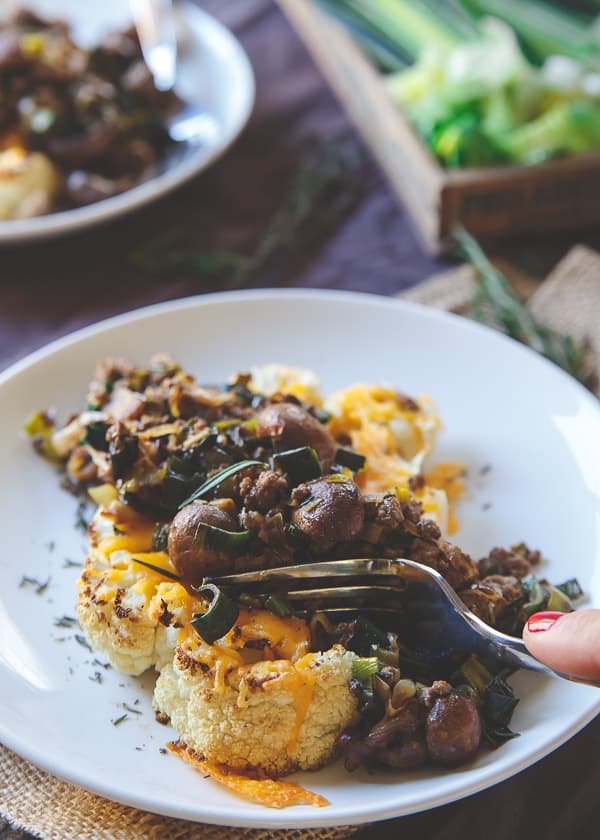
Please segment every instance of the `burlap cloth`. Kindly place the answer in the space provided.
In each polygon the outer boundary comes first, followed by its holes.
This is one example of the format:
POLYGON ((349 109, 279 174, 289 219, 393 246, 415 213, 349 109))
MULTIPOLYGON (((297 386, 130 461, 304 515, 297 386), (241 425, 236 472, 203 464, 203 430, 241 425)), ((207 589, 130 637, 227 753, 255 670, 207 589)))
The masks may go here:
MULTIPOLYGON (((293 830, 288 831, 232 828, 206 825, 154 815, 106 800, 44 772, 0 745, 0 815, 15 829, 24 830, 37 837, 52 840, 96 840, 103 837, 112 840, 191 840, 196 837, 205 840, 229 840, 234 837, 256 840, 340 840, 356 833, 358 827, 293 830)), ((504 267, 515 289, 537 318, 558 330, 589 341, 596 368, 600 372, 600 254, 578 245, 560 262, 545 281, 541 282, 504 267)), ((469 308, 477 276, 469 266, 460 266, 432 278, 403 294, 402 298, 462 314, 469 308)), ((19 836, 0 823, 0 837, 19 836)))

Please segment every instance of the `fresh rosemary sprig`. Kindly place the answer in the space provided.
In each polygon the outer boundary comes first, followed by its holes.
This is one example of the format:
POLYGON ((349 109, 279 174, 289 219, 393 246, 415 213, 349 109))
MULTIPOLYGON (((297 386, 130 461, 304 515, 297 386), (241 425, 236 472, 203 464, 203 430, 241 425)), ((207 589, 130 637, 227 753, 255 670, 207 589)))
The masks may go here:
POLYGON ((536 320, 516 295, 503 273, 493 266, 475 239, 464 228, 456 228, 453 234, 457 252, 479 272, 479 281, 475 290, 470 316, 480 321, 495 324, 511 337, 526 344, 552 361, 587 386, 592 384, 593 377, 588 367, 587 360, 588 345, 586 341, 578 342, 570 335, 556 332, 536 320))
POLYGON ((362 157, 355 142, 345 137, 338 137, 309 146, 279 206, 258 242, 245 254, 225 251, 199 252, 193 243, 197 236, 195 228, 173 229, 149 243, 145 242, 131 253, 130 258, 133 263, 146 270, 156 272, 185 270, 209 276, 222 276, 228 288, 245 286, 258 274, 267 270, 302 238, 322 237, 339 223, 356 206, 366 186, 362 177, 362 157))

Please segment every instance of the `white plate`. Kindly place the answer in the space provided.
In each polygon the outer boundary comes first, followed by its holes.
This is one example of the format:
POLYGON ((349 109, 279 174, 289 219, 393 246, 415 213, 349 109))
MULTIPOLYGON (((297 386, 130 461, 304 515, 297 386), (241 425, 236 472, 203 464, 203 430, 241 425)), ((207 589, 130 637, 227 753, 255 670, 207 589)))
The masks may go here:
POLYGON ((168 350, 203 381, 217 381, 252 364, 276 360, 320 370, 326 390, 360 381, 386 381, 411 394, 428 393, 434 396, 446 426, 437 455, 466 461, 470 469, 469 494, 460 512, 463 525, 457 540, 476 556, 523 539, 544 551, 549 561, 544 571, 555 582, 577 575, 592 602, 600 605, 600 410, 594 398, 557 368, 514 342, 466 320, 380 297, 347 293, 300 291, 217 294, 155 306, 104 322, 56 342, 13 367, 0 378, 0 509, 2 513, 3 558, 0 576, 0 739, 15 751, 52 772, 120 802, 169 815, 230 825, 288 827, 357 823, 411 813, 455 800, 505 779, 550 752, 592 719, 600 708, 598 690, 523 672, 513 679, 520 698, 513 725, 523 734, 496 752, 483 752, 473 765, 450 772, 428 771, 406 774, 348 774, 338 765, 296 777, 331 800, 328 808, 297 807, 277 812, 244 802, 159 749, 172 734, 154 721, 150 706, 152 678, 130 679, 90 664, 94 657, 75 641, 73 631, 53 627, 53 618, 73 614, 75 569, 62 567, 65 557, 82 559, 85 540, 73 527, 75 502, 59 489, 56 473, 32 452, 20 432, 24 418, 34 409, 55 404, 61 417, 80 405, 97 358, 122 355, 142 364, 152 353, 168 350), (22 575, 52 580, 43 596, 18 585, 22 575), (142 712, 116 727, 110 723, 122 713, 123 701, 142 712), (95 672, 102 673, 102 685, 92 681, 95 672))
MULTIPOLYGON (((215 133, 200 147, 175 146, 158 167, 159 173, 121 194, 87 206, 22 220, 0 221, 0 245, 43 239, 73 232, 111 219, 142 206, 174 189, 204 170, 228 148, 246 124, 254 102, 255 86, 252 68, 244 50, 232 33, 210 15, 188 2, 180 2, 178 6, 182 36, 176 86, 176 91, 184 101, 198 105, 214 118, 215 133)), ((106 0, 90 3, 79 0, 30 0, 26 5, 49 17, 62 18, 71 21, 76 39, 86 45, 94 44, 104 32, 128 27, 131 19, 126 0, 106 0)))

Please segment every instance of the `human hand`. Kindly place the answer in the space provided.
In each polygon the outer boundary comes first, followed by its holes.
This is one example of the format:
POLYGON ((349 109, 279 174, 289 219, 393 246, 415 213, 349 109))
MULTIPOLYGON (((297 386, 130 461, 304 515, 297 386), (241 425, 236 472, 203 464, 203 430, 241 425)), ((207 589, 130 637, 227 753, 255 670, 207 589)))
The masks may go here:
POLYGON ((585 609, 570 613, 542 612, 532 615, 527 622, 523 631, 523 639, 530 652, 540 661, 555 670, 582 680, 600 683, 600 609, 585 609))

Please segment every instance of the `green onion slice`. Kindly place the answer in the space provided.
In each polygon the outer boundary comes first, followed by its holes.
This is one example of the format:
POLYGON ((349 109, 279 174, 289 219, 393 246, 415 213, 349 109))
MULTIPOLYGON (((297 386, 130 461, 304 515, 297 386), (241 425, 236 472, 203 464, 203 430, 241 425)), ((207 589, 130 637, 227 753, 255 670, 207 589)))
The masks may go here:
POLYGON ((561 591, 571 600, 577 599, 583 595, 583 590, 577 578, 571 578, 556 586, 555 588, 561 591))
POLYGON ((252 539, 253 531, 249 530, 235 531, 228 531, 202 522, 195 531, 194 540, 200 546, 217 551, 233 551, 237 550, 246 544, 252 539))
POLYGON ((206 584, 197 588, 198 593, 205 597, 209 595, 213 597, 206 613, 197 613, 192 616, 191 625, 207 644, 212 644, 227 634, 234 625, 239 615, 239 606, 229 598, 214 584, 206 584))
POLYGON ((181 509, 193 501, 206 498, 212 491, 217 489, 221 484, 234 475, 252 466, 259 466, 263 469, 267 467, 266 463, 256 460, 245 460, 227 467, 210 478, 199 487, 179 505, 178 509, 181 509))
POLYGON ((377 657, 357 657, 352 662, 352 677, 358 681, 362 685, 366 687, 370 687, 372 678, 381 668, 379 661, 377 657))
POLYGON ((314 410, 314 415, 318 421, 322 424, 326 424, 330 420, 331 416, 330 412, 323 408, 318 408, 314 410))
POLYGON ((550 595, 550 591, 546 588, 537 580, 533 576, 529 575, 521 580, 521 587, 527 599, 521 610, 522 615, 527 618, 535 613, 546 609, 550 595))
POLYGON ((552 585, 548 585, 547 587, 549 594, 548 600, 545 609, 552 611, 567 612, 571 612, 574 608, 570 598, 566 595, 564 591, 552 585))
POLYGON ((227 420, 217 421, 211 424, 211 429, 215 432, 221 432, 226 430, 235 426, 239 426, 241 422, 237 419, 231 419, 227 420))
POLYGON ((292 615, 292 611, 286 601, 279 596, 272 594, 265 600, 265 608, 280 618, 284 618, 292 615))
POLYGON ((400 661, 400 655, 398 650, 387 649, 379 646, 373 645, 372 650, 375 658, 379 661, 380 665, 390 665, 395 667, 399 667, 400 661))
POLYGON ((291 486, 296 486, 301 483, 307 482, 322 476, 322 471, 318 455, 316 451, 313 447, 305 446, 273 454, 272 460, 274 468, 278 469, 287 474, 289 482, 291 486))
POLYGON ((343 467, 347 467, 355 473, 364 468, 367 460, 365 456, 351 449, 341 447, 337 449, 333 462, 343 467))
POLYGON ((95 422, 87 425, 81 443, 84 445, 89 445, 100 451, 108 452, 109 445, 106 439, 106 433, 109 427, 108 424, 95 422))
POLYGON ((52 434, 55 428, 55 423, 44 411, 38 411, 31 415, 25 423, 24 430, 29 437, 33 439, 35 448, 45 457, 50 460, 60 460, 52 444, 52 434))
POLYGON ((475 655, 471 654, 465 661, 461 667, 462 674, 466 682, 478 693, 482 693, 493 680, 493 676, 475 655))
POLYGON ((52 419, 43 411, 39 411, 32 414, 27 420, 24 426, 24 430, 29 436, 42 435, 48 434, 54 430, 55 425, 52 419))

